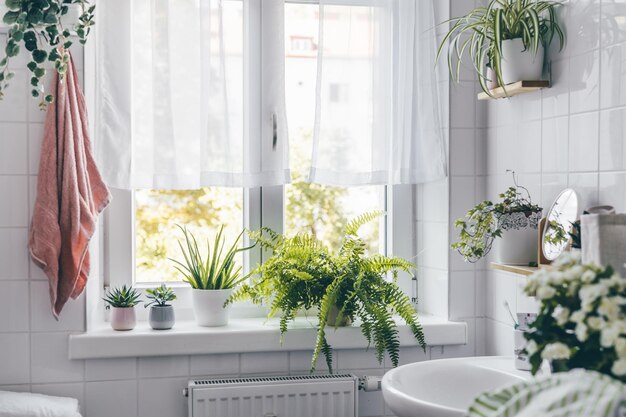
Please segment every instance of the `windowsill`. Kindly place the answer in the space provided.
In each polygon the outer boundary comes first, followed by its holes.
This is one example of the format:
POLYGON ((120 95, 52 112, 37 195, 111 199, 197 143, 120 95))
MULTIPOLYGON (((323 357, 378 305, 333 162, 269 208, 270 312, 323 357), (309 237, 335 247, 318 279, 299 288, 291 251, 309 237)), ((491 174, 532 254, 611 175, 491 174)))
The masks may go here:
MULTIPOLYGON (((199 327, 193 321, 179 321, 172 330, 160 331, 152 330, 146 322, 140 322, 135 330, 124 332, 114 331, 108 325, 80 334, 71 335, 69 342, 69 359, 84 359, 207 354, 277 351, 311 350, 314 346, 316 333, 312 323, 303 317, 296 320, 285 335, 282 347, 279 340, 280 335, 277 318, 266 322, 264 318, 231 319, 228 326, 212 328, 199 327)), ((420 319, 427 343, 431 346, 444 345, 458 345, 467 343, 467 331, 466 324, 462 322, 452 322, 440 317, 421 315, 420 319)), ((336 349, 355 349, 367 347, 367 343, 358 326, 334 329, 327 331, 328 342, 336 349)), ((401 346, 418 346, 406 325, 398 325, 401 346)))

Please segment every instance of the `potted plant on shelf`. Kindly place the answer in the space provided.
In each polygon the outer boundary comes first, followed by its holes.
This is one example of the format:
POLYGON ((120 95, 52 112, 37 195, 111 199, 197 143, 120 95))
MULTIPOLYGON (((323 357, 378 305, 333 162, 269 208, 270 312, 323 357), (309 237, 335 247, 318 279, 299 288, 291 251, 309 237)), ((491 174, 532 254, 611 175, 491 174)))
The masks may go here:
POLYGON ((84 44, 94 23, 95 5, 90 5, 87 0, 51 0, 39 1, 3 0, 8 11, 3 15, 3 23, 8 26, 8 34, 5 49, 6 56, 0 60, 0 101, 14 74, 9 68, 11 59, 16 57, 20 53, 21 45, 28 51, 30 58, 27 67, 32 76, 30 81, 31 95, 36 98, 40 98, 40 108, 45 109, 46 105, 54 100, 53 94, 45 93, 43 81, 46 71, 46 61, 51 62, 56 72, 63 78, 68 69, 69 57, 69 49, 73 42, 72 36, 76 36, 80 42, 84 44), (72 13, 74 7, 79 7, 78 14, 72 13))
POLYGON ((538 234, 538 226, 541 219, 542 209, 537 205, 532 203, 530 194, 526 188, 518 185, 514 171, 513 178, 515 186, 509 188, 503 193, 499 195, 501 201, 497 203, 487 200, 480 203, 468 211, 465 218, 455 220, 455 227, 460 229, 459 241, 452 244, 451 248, 457 250, 468 262, 476 262, 487 255, 491 250, 496 239, 500 238, 496 247, 496 261, 501 263, 515 265, 527 265, 537 261, 538 234))
POLYGON ((544 48, 550 45, 556 36, 562 50, 565 39, 564 34, 556 16, 556 7, 561 3, 554 1, 522 0, 490 0, 486 7, 476 7, 465 16, 455 18, 443 23, 450 23, 451 27, 443 39, 437 54, 437 62, 447 45, 448 64, 451 76, 458 82, 463 58, 466 54, 471 60, 482 90, 491 96, 490 82, 502 86, 519 81, 535 81, 541 79, 544 59, 544 48))
POLYGON ((150 301, 144 305, 145 308, 150 307, 149 318, 150 326, 155 330, 167 330, 172 328, 175 323, 175 316, 173 306, 169 302, 177 299, 176 295, 171 288, 168 288, 164 283, 160 286, 152 289, 146 289, 146 298, 150 301))
POLYGON ((224 326, 228 324, 229 306, 224 304, 230 296, 234 288, 246 278, 241 276, 242 267, 236 267, 235 255, 250 248, 238 248, 243 231, 239 235, 233 244, 224 254, 225 245, 224 226, 221 227, 214 240, 212 250, 207 239, 207 253, 205 258, 201 253, 195 236, 184 227, 178 226, 184 234, 184 245, 180 240, 178 243, 184 258, 184 263, 170 258, 175 264, 175 268, 184 276, 183 280, 192 286, 192 298, 194 311, 198 325, 208 327, 224 326))
POLYGON ((316 342, 313 348, 312 367, 314 371, 319 353, 324 354, 328 368, 332 374, 332 349, 326 337, 327 326, 337 327, 349 325, 353 322, 359 322, 361 332, 369 343, 373 344, 378 362, 382 361, 386 352, 394 366, 398 365, 399 353, 398 331, 393 316, 397 315, 406 323, 422 348, 425 348, 424 336, 415 310, 409 298, 396 284, 396 278, 399 271, 411 272, 414 268, 413 264, 401 258, 366 254, 366 243, 356 234, 362 225, 379 217, 380 211, 362 215, 349 223, 344 228, 345 238, 339 250, 333 252, 313 236, 305 234, 288 237, 276 233, 266 228, 251 233, 251 238, 263 248, 272 251, 272 256, 250 274, 255 277, 252 283, 244 284, 232 294, 229 303, 250 298, 255 303, 263 303, 270 307, 268 318, 274 317, 280 310, 280 323, 281 339, 287 331, 289 322, 293 321, 298 313, 317 307, 318 324, 316 342), (387 279, 388 274, 392 276, 392 280, 387 279))
POLYGON ((136 325, 136 319, 135 306, 140 303, 140 294, 136 289, 123 285, 122 287, 116 288, 106 294, 103 299, 107 304, 106 309, 111 309, 111 316, 110 321, 111 327, 115 330, 121 331, 132 330, 136 325))

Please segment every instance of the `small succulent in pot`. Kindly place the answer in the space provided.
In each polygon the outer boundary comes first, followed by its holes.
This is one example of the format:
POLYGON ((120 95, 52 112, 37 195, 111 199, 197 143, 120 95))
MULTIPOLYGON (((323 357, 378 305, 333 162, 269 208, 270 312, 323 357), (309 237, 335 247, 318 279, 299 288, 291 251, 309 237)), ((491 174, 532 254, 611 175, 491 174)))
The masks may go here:
POLYGON ((463 256, 466 261, 474 263, 486 256, 491 250, 497 238, 500 238, 500 244, 498 248, 497 261, 508 264, 524 265, 536 261, 537 251, 537 236, 538 226, 542 213, 542 208, 532 202, 530 194, 525 187, 518 185, 516 176, 514 172, 510 171, 513 177, 514 186, 509 187, 505 192, 499 195, 501 201, 496 203, 486 200, 480 203, 468 211, 465 218, 455 220, 455 227, 460 229, 459 241, 452 244, 451 248, 456 250, 463 256))
POLYGON ((115 330, 133 330, 136 324, 136 316, 134 307, 141 302, 140 297, 140 293, 135 289, 124 285, 121 287, 115 288, 107 293, 103 299, 107 304, 106 309, 111 309, 111 327, 115 330))
POLYGON ((150 307, 149 318, 150 326, 155 330, 167 330, 172 328, 175 322, 175 315, 173 306, 168 302, 175 300, 177 297, 173 290, 164 284, 160 285, 162 286, 146 290, 146 298, 150 301, 144 305, 145 308, 150 307))

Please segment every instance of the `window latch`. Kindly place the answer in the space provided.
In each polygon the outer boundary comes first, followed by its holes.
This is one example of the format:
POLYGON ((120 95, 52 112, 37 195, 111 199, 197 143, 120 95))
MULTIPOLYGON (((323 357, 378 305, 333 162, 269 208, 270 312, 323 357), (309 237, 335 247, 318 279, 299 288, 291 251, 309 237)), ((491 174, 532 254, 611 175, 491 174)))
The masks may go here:
POLYGON ((272 150, 276 150, 278 139, 277 124, 277 120, 276 113, 272 112, 271 116, 272 130, 272 150))

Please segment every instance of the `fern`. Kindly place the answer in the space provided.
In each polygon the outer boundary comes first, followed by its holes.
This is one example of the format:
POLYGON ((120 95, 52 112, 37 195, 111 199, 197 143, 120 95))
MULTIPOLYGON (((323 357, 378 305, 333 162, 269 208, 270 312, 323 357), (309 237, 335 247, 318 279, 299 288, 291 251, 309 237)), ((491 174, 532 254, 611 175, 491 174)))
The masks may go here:
POLYGON ((424 335, 415 310, 408 296, 394 283, 399 271, 410 273, 416 268, 412 263, 402 258, 367 254, 367 245, 358 236, 358 230, 363 225, 378 218, 383 212, 364 213, 350 222, 344 227, 345 237, 340 248, 333 252, 313 236, 302 234, 291 237, 286 237, 265 228, 250 233, 250 237, 257 245, 272 252, 272 256, 249 275, 254 277, 252 284, 245 284, 235 290, 228 302, 242 301, 246 299, 269 306, 268 318, 280 314, 281 344, 290 324, 300 312, 318 306, 318 323, 316 339, 311 362, 311 373, 315 370, 318 357, 324 356, 328 370, 332 373, 333 351, 326 334, 329 312, 334 309, 338 311, 335 327, 344 319, 351 321, 359 320, 362 334, 374 351, 379 362, 383 361, 386 353, 394 367, 398 364, 400 351, 399 337, 394 315, 399 316, 408 326, 421 347, 425 349, 424 335), (387 279, 389 275, 393 277, 391 281, 387 279))

